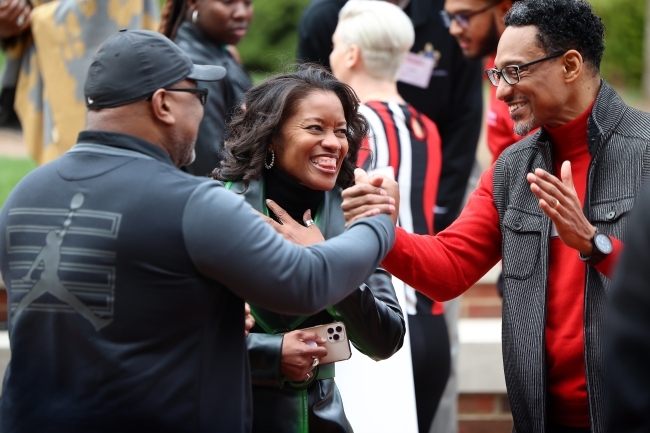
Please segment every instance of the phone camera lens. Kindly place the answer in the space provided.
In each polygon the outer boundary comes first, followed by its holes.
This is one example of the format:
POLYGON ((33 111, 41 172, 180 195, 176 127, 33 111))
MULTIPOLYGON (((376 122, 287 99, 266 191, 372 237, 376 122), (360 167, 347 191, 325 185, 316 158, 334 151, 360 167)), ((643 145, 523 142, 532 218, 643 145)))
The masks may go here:
POLYGON ((341 326, 337 326, 336 329, 337 332, 342 332, 342 328, 341 326))
POLYGON ((333 336, 334 340, 339 340, 339 338, 340 338, 338 334, 334 334, 333 336))
POLYGON ((332 328, 328 328, 327 331, 330 335, 331 334, 334 332, 334 329, 332 328))

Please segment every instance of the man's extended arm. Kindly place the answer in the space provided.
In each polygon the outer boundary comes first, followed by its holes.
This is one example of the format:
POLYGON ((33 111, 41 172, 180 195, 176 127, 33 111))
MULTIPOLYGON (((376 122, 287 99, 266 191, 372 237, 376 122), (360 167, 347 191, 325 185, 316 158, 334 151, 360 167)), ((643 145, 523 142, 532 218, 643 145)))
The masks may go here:
POLYGON ((381 260, 392 246, 394 239, 394 227, 386 215, 360 220, 338 237, 306 248, 295 245, 285 240, 270 227, 241 197, 227 190, 219 182, 205 182, 196 188, 187 203, 183 219, 183 229, 187 251, 199 272, 229 288, 233 293, 249 302, 278 313, 301 315, 313 314, 339 301, 356 289, 373 273, 381 260))
MULTIPOLYGON (((478 188, 472 195, 461 215, 450 227, 434 236, 410 234, 398 227, 394 247, 382 263, 389 272, 417 290, 437 301, 445 301, 460 295, 479 279, 501 259, 501 236, 498 213, 494 203, 492 192, 492 167, 482 175, 478 188)), ((342 205, 346 219, 353 219, 356 212, 363 212, 374 205, 363 206, 364 199, 356 196, 356 192, 365 188, 360 184, 347 189, 343 193, 344 201, 342 205)), ((366 201, 372 200, 374 196, 368 195, 366 201)))

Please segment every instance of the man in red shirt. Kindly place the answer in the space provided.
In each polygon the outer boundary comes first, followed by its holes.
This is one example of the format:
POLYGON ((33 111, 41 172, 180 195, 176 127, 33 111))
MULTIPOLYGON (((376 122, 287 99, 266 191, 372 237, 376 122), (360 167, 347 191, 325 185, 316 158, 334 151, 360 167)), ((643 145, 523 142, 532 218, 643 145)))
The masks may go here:
MULTIPOLYGON (((604 26, 586 0, 522 0, 515 3, 506 16, 506 27, 498 46, 495 69, 487 71, 491 82, 497 86, 497 98, 507 104, 516 132, 524 137, 537 127, 541 130, 506 149, 483 177, 457 222, 435 236, 409 234, 398 228, 395 245, 382 264, 390 273, 439 302, 461 295, 502 258, 504 281, 503 334, 504 371, 516 433, 604 432, 604 411, 602 341, 605 299, 616 260, 623 246, 628 215, 644 178, 650 176, 650 116, 626 106, 613 89, 598 76, 604 45, 604 26)), ((343 192, 343 208, 348 221, 386 208, 390 197, 397 199, 392 181, 374 178, 367 184, 360 173, 357 185, 343 192)))
MULTIPOLYGON (((505 29, 504 18, 516 0, 446 0, 441 16, 451 35, 455 37, 465 57, 471 60, 485 59, 487 69, 494 68, 494 62, 499 40, 505 29)), ((513 123, 510 117, 507 105, 496 98, 496 86, 490 89, 490 101, 487 116, 487 143, 494 162, 504 149, 522 139, 513 130, 513 123)))

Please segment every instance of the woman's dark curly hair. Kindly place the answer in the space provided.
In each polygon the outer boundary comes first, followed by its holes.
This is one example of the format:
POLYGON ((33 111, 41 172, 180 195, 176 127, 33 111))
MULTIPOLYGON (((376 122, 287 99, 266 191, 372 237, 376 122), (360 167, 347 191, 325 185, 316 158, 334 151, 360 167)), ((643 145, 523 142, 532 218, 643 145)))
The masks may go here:
POLYGON ((342 105, 347 126, 348 153, 344 159, 336 183, 343 189, 354 184, 354 171, 363 139, 367 136, 369 128, 367 121, 358 111, 359 101, 354 91, 347 85, 339 81, 325 69, 316 65, 302 65, 297 72, 279 75, 268 79, 250 89, 245 95, 244 101, 245 109, 238 108, 230 124, 230 135, 223 147, 221 165, 212 172, 211 177, 224 181, 244 181, 247 186, 248 181, 260 179, 269 147, 272 142, 280 143, 282 139, 282 128, 286 120, 295 114, 299 103, 311 93, 317 91, 332 92, 338 97, 342 105))
POLYGON ((556 52, 564 52, 573 49, 580 53, 585 63, 591 66, 594 76, 598 74, 604 49, 604 39, 605 27, 601 20, 594 12, 590 4, 585 0, 522 0, 514 3, 505 19, 506 26, 520 27, 533 25, 539 30, 537 37, 540 46, 548 56, 556 52))

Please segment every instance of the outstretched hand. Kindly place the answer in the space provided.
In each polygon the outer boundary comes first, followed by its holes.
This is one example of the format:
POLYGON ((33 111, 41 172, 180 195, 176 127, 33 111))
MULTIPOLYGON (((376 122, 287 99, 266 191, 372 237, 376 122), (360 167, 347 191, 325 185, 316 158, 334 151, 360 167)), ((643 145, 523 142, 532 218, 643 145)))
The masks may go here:
POLYGON ((309 220, 312 224, 307 227, 298 223, 283 209, 276 203, 272 200, 268 199, 266 202, 268 207, 277 217, 281 223, 280 223, 265 215, 261 214, 265 221, 288 240, 299 245, 306 246, 325 241, 324 238, 318 227, 313 222, 310 209, 306 210, 303 216, 303 221, 307 224, 309 220))
POLYGON ((580 201, 573 183, 570 161, 564 161, 561 168, 561 181, 556 177, 539 168, 533 173, 529 173, 527 177, 531 190, 535 196, 539 198, 539 205, 542 210, 553 222, 560 238, 565 245, 577 250, 584 256, 589 256, 593 250, 591 240, 596 230, 584 215, 580 201))
POLYGON ((297 330, 288 333, 284 335, 282 343, 281 366, 281 374, 289 378, 294 381, 304 381, 310 379, 313 375, 312 370, 318 363, 317 359, 327 356, 327 349, 321 346, 325 343, 325 340, 319 337, 316 333, 307 331, 297 330), (309 344, 307 342, 315 342, 317 345, 309 344))
POLYGON ((347 227, 355 221, 360 218, 372 216, 384 213, 389 215, 394 224, 397 224, 399 204, 399 188, 397 182, 385 176, 377 174, 369 176, 364 170, 358 168, 354 170, 355 178, 355 185, 344 190, 342 194, 343 200, 342 207, 347 227))

